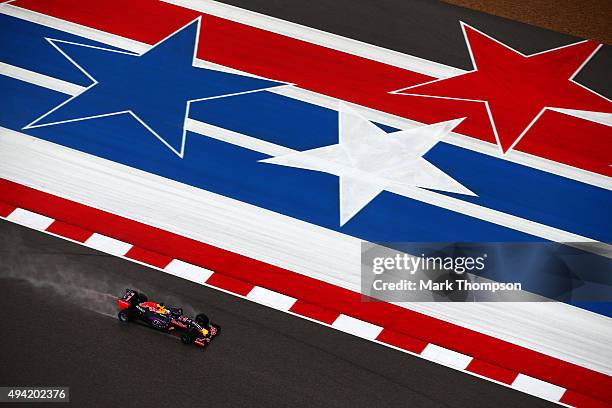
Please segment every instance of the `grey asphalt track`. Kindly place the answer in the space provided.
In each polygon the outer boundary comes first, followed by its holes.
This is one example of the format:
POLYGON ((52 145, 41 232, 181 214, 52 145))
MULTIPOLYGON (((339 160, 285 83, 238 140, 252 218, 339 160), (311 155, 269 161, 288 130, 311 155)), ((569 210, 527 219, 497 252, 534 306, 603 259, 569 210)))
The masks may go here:
POLYGON ((0 327, 0 385, 36 386, 41 385, 71 386, 71 406, 84 407, 202 407, 206 406, 239 407, 541 407, 554 405, 522 393, 314 323, 57 238, 4 221, 0 221, 0 310, 4 319, 0 327), (223 334, 206 350, 183 346, 177 338, 137 325, 120 325, 115 316, 115 297, 127 286, 140 289, 152 299, 183 306, 190 313, 203 311, 223 327, 223 334))

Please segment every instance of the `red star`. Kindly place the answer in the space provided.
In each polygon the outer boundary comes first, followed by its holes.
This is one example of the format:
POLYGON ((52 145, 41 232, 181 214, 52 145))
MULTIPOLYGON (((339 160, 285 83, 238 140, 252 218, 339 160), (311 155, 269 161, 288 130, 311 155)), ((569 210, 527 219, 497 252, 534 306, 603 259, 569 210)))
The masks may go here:
POLYGON ((472 71, 454 77, 436 80, 402 89, 391 93, 470 101, 484 104, 499 146, 505 152, 514 147, 547 108, 559 108, 588 111, 607 112, 612 111, 610 100, 573 81, 573 77, 602 46, 592 41, 584 41, 527 56, 462 22, 461 24, 474 67, 472 71))

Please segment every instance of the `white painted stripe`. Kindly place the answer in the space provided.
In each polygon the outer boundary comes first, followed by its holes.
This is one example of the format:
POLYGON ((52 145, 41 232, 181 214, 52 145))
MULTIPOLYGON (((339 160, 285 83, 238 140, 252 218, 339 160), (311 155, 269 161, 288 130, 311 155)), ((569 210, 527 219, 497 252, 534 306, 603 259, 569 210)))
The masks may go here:
POLYGON ((329 33, 316 29, 251 11, 209 0, 162 0, 168 3, 173 4, 240 23, 329 48, 387 64, 438 78, 445 78, 465 73, 464 70, 384 48, 356 40, 329 33))
POLYGON ((188 118, 185 123, 185 128, 189 131, 203 135, 228 143, 248 149, 260 152, 272 156, 285 154, 293 152, 294 150, 281 146, 259 139, 208 124, 188 118))
POLYGON ((518 375, 512 384, 512 387, 523 392, 545 399, 552 401, 559 401, 562 397, 566 389, 562 387, 522 374, 518 374, 518 375))
POLYGON ((562 113, 594 122, 609 126, 612 126, 612 114, 610 113, 589 111, 569 109, 555 108, 548 108, 551 110, 562 113))
POLYGON ((167 272, 178 277, 198 283, 203 283, 207 281, 213 273, 213 271, 176 259, 173 259, 163 270, 167 272))
POLYGON ((286 311, 290 309, 298 299, 273 291, 269 290, 265 288, 256 286, 246 295, 247 299, 251 300, 256 302, 279 310, 286 311))
MULTIPOLYGON (((0 177, 193 239, 359 293, 361 289, 361 241, 353 237, 200 189, 6 129, 0 128, 0 177)), ((422 302, 397 304, 403 307, 598 371, 612 375, 612 328, 608 318, 561 303, 477 303, 422 302)))
MULTIPOLYGON (((508 152, 502 159, 539 170, 584 183, 608 190, 612 190, 612 177, 610 177, 578 168, 541 157, 533 155, 513 149, 508 152)), ((476 149, 470 149, 477 151, 476 149)))
POLYGON ((75 23, 56 18, 48 15, 28 10, 13 5, 9 5, 0 9, 0 13, 45 26, 51 28, 87 38, 91 40, 110 45, 141 54, 147 51, 151 45, 134 40, 122 37, 75 23))
MULTIPOLYGON (((512 150, 505 155, 501 155, 497 145, 466 136, 458 133, 452 133, 453 137, 443 142, 472 150, 501 159, 506 160, 603 188, 612 189, 612 178, 518 151, 512 150)), ((150 49, 150 45, 52 17, 13 6, 8 6, 0 9, 0 14, 4 14, 39 24, 133 52, 143 53, 150 49)), ((269 91, 295 99, 337 110, 339 101, 338 99, 293 86, 275 88, 269 91)), ((351 103, 351 107, 367 118, 380 123, 398 128, 405 129, 422 125, 422 123, 351 103)), ((71 95, 78 93, 78 85, 66 86, 55 81, 65 82, 57 79, 49 81, 44 76, 38 77, 36 73, 27 73, 23 70, 19 72, 19 79, 31 83, 71 95)), ((202 60, 197 59, 193 65, 209 68, 218 69, 223 71, 253 76, 258 76, 202 60)))
POLYGON ((468 365, 472 361, 473 357, 449 349, 430 343, 429 343, 421 353, 421 356, 441 364, 462 370, 465 370, 468 365))
POLYGON ((24 209, 18 208, 6 217, 10 221, 38 230, 46 230, 54 221, 54 219, 24 209))
POLYGON ((30 71, 25 69, 0 62, 0 75, 4 75, 26 82, 30 83, 69 95, 76 95, 83 91, 86 88, 75 84, 41 74, 30 71))
POLYGON ((342 314, 332 323, 332 327, 337 329, 366 339, 373 340, 378 336, 383 329, 382 327, 342 314))
POLYGON ((98 233, 94 233, 91 237, 86 240, 84 244, 89 247, 107 253, 117 256, 123 256, 131 249, 133 245, 98 233))

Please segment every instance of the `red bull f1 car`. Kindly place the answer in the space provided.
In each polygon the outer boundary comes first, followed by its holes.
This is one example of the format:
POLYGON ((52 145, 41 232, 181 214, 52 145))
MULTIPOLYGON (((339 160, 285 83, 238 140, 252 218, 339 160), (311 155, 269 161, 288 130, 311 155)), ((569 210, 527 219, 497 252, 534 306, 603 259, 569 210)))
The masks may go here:
POLYGON ((178 334, 183 344, 194 344, 201 347, 207 346, 214 338, 220 334, 220 326, 210 322, 208 318, 205 314, 198 314, 193 318, 183 315, 183 308, 166 307, 163 303, 159 303, 148 301, 147 296, 132 289, 126 289, 125 294, 116 301, 119 309, 118 316, 119 320, 123 323, 134 322, 139 322, 161 331, 169 333, 174 333, 178 334))

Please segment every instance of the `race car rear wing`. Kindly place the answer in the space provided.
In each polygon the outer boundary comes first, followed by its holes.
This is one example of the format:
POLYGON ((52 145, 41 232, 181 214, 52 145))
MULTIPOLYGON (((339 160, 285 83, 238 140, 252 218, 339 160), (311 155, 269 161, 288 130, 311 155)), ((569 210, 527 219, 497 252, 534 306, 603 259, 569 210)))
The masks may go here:
POLYGON ((119 310, 124 310, 135 306, 137 302, 138 298, 138 294, 139 293, 134 290, 128 289, 126 289, 126 293, 122 297, 118 298, 117 303, 119 310))

